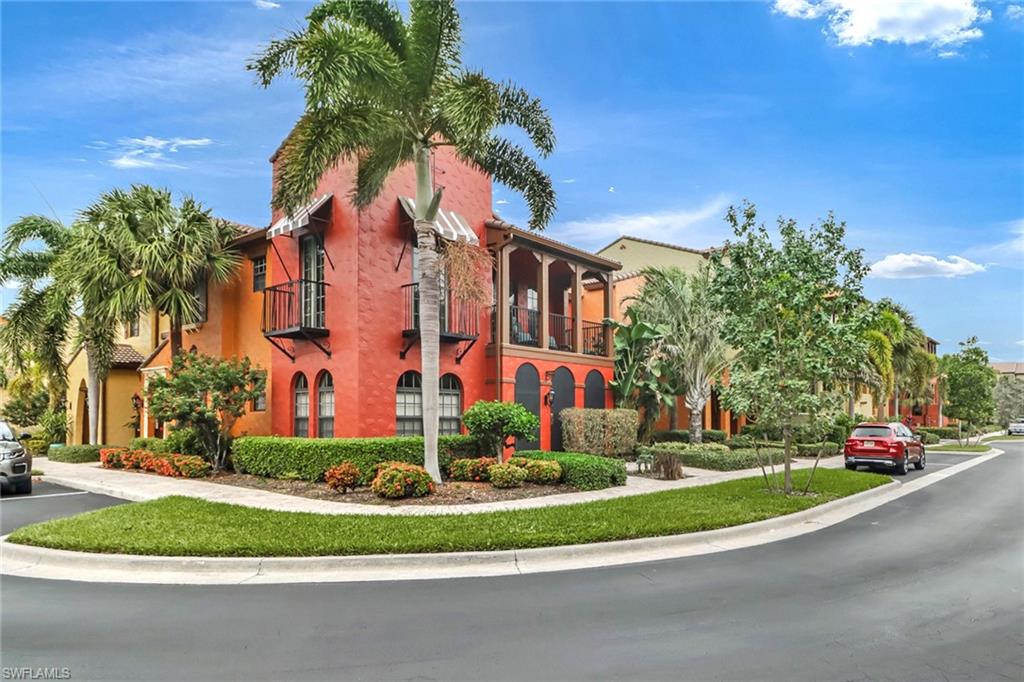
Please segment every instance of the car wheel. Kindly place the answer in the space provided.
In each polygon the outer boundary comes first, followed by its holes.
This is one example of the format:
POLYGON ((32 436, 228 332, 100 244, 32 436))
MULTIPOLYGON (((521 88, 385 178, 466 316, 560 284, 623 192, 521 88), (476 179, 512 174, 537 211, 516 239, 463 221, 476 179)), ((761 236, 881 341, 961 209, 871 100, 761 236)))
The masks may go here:
POLYGON ((905 475, 908 469, 909 457, 908 453, 905 451, 902 459, 896 466, 896 473, 899 475, 905 475))
POLYGON ((847 470, 856 471, 857 469, 857 465, 855 464, 846 464, 845 467, 847 470))
POLYGON ((31 494, 32 490, 32 479, 31 478, 17 483, 13 485, 13 492, 16 494, 31 494))
POLYGON ((922 448, 919 459, 914 464, 915 470, 924 470, 926 463, 926 453, 924 448, 922 448))

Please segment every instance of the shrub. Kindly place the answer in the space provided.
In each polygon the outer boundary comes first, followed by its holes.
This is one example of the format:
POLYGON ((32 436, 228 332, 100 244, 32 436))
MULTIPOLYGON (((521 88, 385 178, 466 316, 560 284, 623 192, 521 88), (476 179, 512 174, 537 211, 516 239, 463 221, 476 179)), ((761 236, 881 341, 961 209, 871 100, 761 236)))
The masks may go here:
POLYGON ((557 461, 541 460, 534 460, 523 457, 513 457, 507 462, 521 468, 526 469, 527 473, 526 481, 532 483, 544 485, 553 485, 558 483, 562 478, 563 474, 561 465, 557 461))
POLYGON ((149 437, 138 437, 131 440, 128 447, 134 450, 146 450, 152 452, 160 453, 167 452, 166 442, 163 438, 149 437))
POLYGON ((566 452, 520 451, 517 457, 558 462, 562 471, 562 482, 582 490, 595 490, 626 484, 625 463, 621 460, 579 453, 566 452))
POLYGON ((563 444, 568 451, 607 456, 624 456, 632 454, 637 442, 637 429, 639 418, 636 410, 620 408, 615 409, 567 408, 560 412, 562 428, 563 444))
POLYGON ((822 457, 830 457, 838 454, 840 447, 838 443, 830 442, 822 443, 800 443, 796 444, 796 455, 802 457, 817 457, 820 448, 822 457))
POLYGON ((182 454, 175 454, 170 456, 175 471, 175 475, 187 478, 199 478, 207 476, 210 472, 211 466, 203 457, 194 455, 182 454))
POLYGON ((57 462, 72 463, 81 463, 96 462, 100 461, 100 450, 109 447, 105 445, 66 445, 61 447, 51 447, 48 451, 48 458, 53 461, 57 462))
POLYGON ((164 441, 165 445, 165 452, 172 453, 177 453, 185 455, 206 456, 199 431, 193 428, 183 427, 185 428, 176 428, 169 433, 164 441))
MULTIPOLYGON (((695 446, 691 447, 680 447, 676 444, 659 444, 643 448, 643 453, 653 456, 655 463, 660 453, 664 453, 675 456, 683 466, 722 471, 730 471, 758 467, 758 453, 753 449, 739 449, 723 451, 719 449, 695 446)), ((761 448, 761 461, 766 464, 770 453, 776 465, 783 462, 783 451, 774 449, 761 448)))
POLYGON ((657 431, 652 434, 652 441, 656 443, 675 442, 679 442, 688 443, 690 436, 689 432, 685 430, 666 430, 664 431, 657 431))
POLYGON ((489 467, 498 463, 497 458, 491 457, 483 457, 481 458, 463 458, 453 460, 448 468, 449 478, 456 481, 489 481, 489 476, 488 471, 489 467))
MULTIPOLYGON (((292 438, 275 436, 239 437, 233 442, 232 461, 236 470, 260 476, 282 478, 288 473, 301 480, 317 481, 322 479, 327 469, 346 461, 353 463, 362 471, 361 484, 367 484, 373 479, 378 462, 401 461, 409 464, 422 465, 424 444, 423 437, 345 438, 341 439, 292 438)), ((447 470, 453 457, 471 457, 478 452, 476 440, 470 435, 443 436, 438 439, 439 461, 442 470, 447 470)))
POLYGON ((736 434, 726 441, 726 444, 729 449, 746 449, 753 448, 755 444, 755 439, 751 436, 744 434, 736 434))
POLYGON ((492 485, 496 488, 501 488, 505 489, 510 488, 520 487, 528 475, 527 469, 516 466, 512 464, 493 464, 488 469, 488 475, 492 485))
POLYGON ((685 451, 698 451, 725 452, 729 452, 730 448, 727 445, 719 443, 705 443, 695 444, 679 442, 668 442, 666 443, 661 443, 651 447, 656 447, 660 450, 685 451))
POLYGON ((42 436, 35 436, 24 441, 23 444, 25 448, 33 457, 42 456, 50 444, 50 440, 42 436))
POLYGON ((101 465, 105 468, 111 468, 118 469, 123 468, 122 456, 125 451, 125 448, 106 448, 99 451, 101 465))
POLYGON ((490 455, 500 455, 503 448, 515 444, 510 440, 518 438, 529 439, 535 438, 540 425, 539 418, 520 404, 497 401, 478 401, 463 413, 462 421, 480 445, 481 450, 490 455))
POLYGON ((925 432, 920 434, 922 438, 922 443, 926 445, 937 445, 940 443, 940 439, 936 434, 930 433, 925 432))
POLYGON ((339 491, 344 494, 347 491, 356 487, 362 477, 362 473, 356 465, 350 462, 342 462, 341 464, 331 467, 326 470, 324 477, 325 482, 332 490, 339 491))
POLYGON ((434 483, 429 474, 423 467, 402 462, 384 462, 379 464, 379 470, 372 483, 372 489, 374 493, 381 497, 389 499, 398 499, 408 497, 421 497, 434 492, 434 483))
POLYGON ((653 471, 661 478, 667 480, 676 480, 682 477, 682 466, 677 453, 674 449, 660 448, 654 453, 653 462, 653 471))
MULTIPOLYGON (((957 427, 919 427, 916 431, 923 434, 926 433, 932 434, 941 439, 957 439, 959 436, 957 427)), ((966 435, 967 431, 965 428, 964 432, 966 435)))

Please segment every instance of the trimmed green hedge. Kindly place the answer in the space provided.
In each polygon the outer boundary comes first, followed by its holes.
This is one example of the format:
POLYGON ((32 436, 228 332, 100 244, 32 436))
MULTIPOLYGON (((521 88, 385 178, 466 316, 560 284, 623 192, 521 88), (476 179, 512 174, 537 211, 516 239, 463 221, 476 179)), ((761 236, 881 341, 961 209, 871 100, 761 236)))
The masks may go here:
MULTIPOLYGON (((232 446, 232 462, 239 472, 274 478, 297 478, 309 481, 320 481, 327 469, 347 461, 357 466, 362 473, 361 483, 365 484, 372 480, 378 463, 386 461, 397 461, 420 466, 424 464, 424 438, 419 436, 403 437, 354 438, 323 439, 269 436, 236 438, 232 446)), ((439 436, 439 464, 442 471, 447 471, 452 458, 480 457, 476 440, 469 435, 439 436)))
POLYGON ((51 447, 48 451, 48 458, 53 461, 57 462, 72 463, 79 463, 100 462, 100 450, 110 447, 106 445, 66 445, 62 447, 51 447))
POLYGON ((830 457, 839 453, 840 447, 838 443, 830 442, 822 443, 802 443, 796 444, 796 455, 802 457, 817 457, 820 448, 822 457, 830 457))
MULTIPOLYGON (((737 449, 725 451, 715 448, 701 448, 697 446, 682 447, 677 443, 666 443, 642 448, 641 452, 656 457, 659 452, 663 452, 675 455, 683 466, 720 471, 729 471, 753 468, 759 466, 757 451, 753 449, 737 449)), ((775 464, 783 463, 783 451, 772 448, 761 448, 761 462, 766 463, 770 453, 775 464)))
POLYGON ((516 453, 517 457, 558 462, 562 469, 562 482, 582 490, 596 490, 626 484, 626 470, 624 461, 611 458, 581 453, 534 451, 521 451, 516 453))
POLYGON ((613 457, 632 455, 637 442, 637 430, 639 419, 637 411, 630 409, 566 408, 560 412, 563 442, 566 451, 613 457))
MULTIPOLYGON (((677 430, 658 431, 652 434, 652 439, 655 443, 666 442, 679 442, 688 443, 690 439, 690 435, 688 430, 679 429, 677 430)), ((715 429, 704 429, 702 432, 702 441, 710 443, 726 443, 726 435, 724 431, 715 429)))
MULTIPOLYGON (((924 434, 931 434, 936 436, 941 439, 957 439, 959 436, 957 427, 919 427, 915 431, 924 434)), ((965 430, 963 434, 967 435, 967 430, 965 430)))

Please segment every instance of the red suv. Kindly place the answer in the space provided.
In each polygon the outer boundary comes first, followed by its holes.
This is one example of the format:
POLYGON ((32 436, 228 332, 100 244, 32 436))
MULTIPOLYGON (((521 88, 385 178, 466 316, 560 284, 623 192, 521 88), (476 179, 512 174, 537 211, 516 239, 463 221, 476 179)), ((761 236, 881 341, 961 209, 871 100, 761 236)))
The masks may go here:
POLYGON ((925 469, 926 456, 925 449, 919 436, 915 436, 908 427, 900 423, 863 423, 856 426, 844 446, 845 465, 847 469, 854 470, 860 465, 892 467, 896 473, 902 475, 906 473, 911 462, 917 470, 925 469))

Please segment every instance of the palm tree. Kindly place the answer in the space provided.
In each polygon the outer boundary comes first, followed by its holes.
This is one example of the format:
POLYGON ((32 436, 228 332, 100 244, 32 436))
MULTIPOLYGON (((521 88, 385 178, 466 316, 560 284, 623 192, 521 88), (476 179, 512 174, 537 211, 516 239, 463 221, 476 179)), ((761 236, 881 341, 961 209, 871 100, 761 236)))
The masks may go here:
POLYGON ((358 208, 368 205, 380 194, 391 171, 413 162, 417 179, 414 223, 420 267, 419 302, 425 466, 436 481, 441 481, 437 458, 440 289, 437 234, 434 222, 443 191, 435 186, 430 163, 434 148, 451 146, 459 158, 524 195, 531 213, 530 228, 544 227, 554 212, 553 184, 524 149, 492 132, 499 124, 522 128, 543 157, 552 152, 555 141, 550 119, 538 100, 511 83, 500 84, 462 66, 460 18, 452 0, 411 0, 408 20, 385 0, 329 0, 313 8, 305 28, 272 42, 248 65, 265 87, 287 70, 304 82, 307 108, 279 150, 273 207, 290 214, 306 203, 325 171, 342 161, 356 160, 359 164, 351 200, 358 208))
POLYGON ((926 350, 926 337, 923 331, 916 323, 914 315, 902 305, 887 298, 879 301, 879 307, 896 315, 902 323, 903 333, 897 338, 893 339, 893 355, 892 359, 894 378, 894 388, 891 392, 894 398, 896 416, 899 416, 901 396, 906 394, 910 397, 915 397, 925 393, 927 385, 935 374, 935 366, 926 350))
POLYGON ((894 345, 902 341, 905 331, 904 323, 898 315, 886 307, 875 306, 871 316, 872 322, 864 334, 867 345, 866 365, 859 374, 862 381, 872 387, 876 404, 876 414, 879 419, 885 419, 885 406, 895 386, 895 372, 893 364, 893 353, 894 345))
POLYGON ((110 316, 120 320, 136 319, 140 314, 155 309, 170 319, 170 342, 172 357, 180 353, 183 345, 183 327, 203 312, 198 290, 208 282, 227 282, 235 273, 242 257, 230 243, 240 234, 235 224, 213 218, 209 210, 191 197, 186 197, 176 207, 168 190, 137 184, 130 191, 114 190, 104 194, 82 214, 82 239, 79 248, 81 263, 79 271, 84 290, 102 292, 102 307, 110 316))
POLYGON ((674 387, 676 394, 683 393, 689 414, 690 443, 702 443, 702 417, 705 406, 710 399, 713 383, 721 378, 728 364, 728 349, 721 336, 722 315, 711 299, 711 277, 709 268, 703 267, 696 273, 689 276, 678 267, 644 268, 645 283, 639 294, 632 299, 640 314, 665 329, 667 345, 676 350, 666 358, 668 384, 674 387))
POLYGON ((66 351, 84 347, 88 365, 86 382, 89 407, 88 421, 90 443, 98 444, 99 396, 100 388, 109 371, 116 320, 100 310, 99 303, 106 289, 105 282, 98 281, 90 290, 82 287, 79 250, 81 232, 78 226, 69 227, 57 220, 35 214, 23 218, 8 227, 0 244, 0 281, 16 279, 20 284, 18 297, 5 313, 8 322, 0 328, 0 351, 5 363, 19 370, 24 367, 25 350, 30 351, 48 377, 51 410, 63 408, 67 386, 66 351), (39 243, 42 248, 28 249, 28 245, 39 243))

